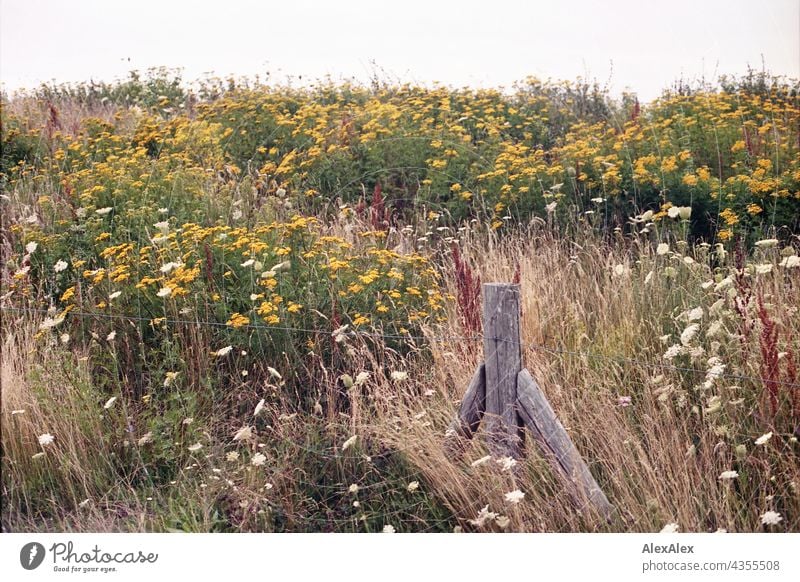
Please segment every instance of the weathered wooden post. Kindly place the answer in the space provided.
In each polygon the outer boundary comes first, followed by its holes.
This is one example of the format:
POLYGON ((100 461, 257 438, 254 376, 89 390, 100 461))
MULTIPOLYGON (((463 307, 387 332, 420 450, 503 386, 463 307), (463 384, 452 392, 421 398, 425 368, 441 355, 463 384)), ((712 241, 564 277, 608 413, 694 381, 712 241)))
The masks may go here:
POLYGON ((484 346, 486 393, 486 427, 490 436, 490 449, 495 455, 519 458, 521 446, 521 425, 516 408, 517 377, 522 369, 520 330, 520 286, 515 284, 489 283, 483 285, 484 346))
MULTIPOLYGON (((554 470, 569 484, 572 497, 579 504, 587 502, 606 519, 610 518, 613 508, 597 483, 530 372, 523 368, 520 332, 520 287, 514 284, 490 283, 483 285, 484 309, 484 361, 475 372, 448 433, 470 439, 485 416, 490 449, 494 455, 520 458, 522 451, 522 426, 527 427, 554 470)), ((459 449, 449 446, 453 452, 459 449)))

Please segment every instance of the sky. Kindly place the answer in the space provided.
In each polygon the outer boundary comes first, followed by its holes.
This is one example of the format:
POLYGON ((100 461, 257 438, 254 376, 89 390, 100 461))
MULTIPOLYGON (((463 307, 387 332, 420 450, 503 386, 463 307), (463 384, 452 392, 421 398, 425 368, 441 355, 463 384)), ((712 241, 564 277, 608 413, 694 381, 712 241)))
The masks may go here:
POLYGON ((108 81, 125 77, 128 71, 163 66, 182 69, 183 79, 195 80, 209 73, 216 76, 270 74, 270 79, 302 83, 328 76, 366 81, 376 74, 386 81, 506 88, 530 75, 545 79, 596 79, 616 94, 633 89, 643 101, 652 99, 678 78, 714 80, 720 74, 742 74, 749 66, 800 79, 800 0, 547 0, 465 0, 454 2, 409 0, 388 2, 352 0, 317 1, 301 0, 264 1, 244 0, 209 1, 141 0, 0 0, 0 81, 8 92, 46 82, 108 81))

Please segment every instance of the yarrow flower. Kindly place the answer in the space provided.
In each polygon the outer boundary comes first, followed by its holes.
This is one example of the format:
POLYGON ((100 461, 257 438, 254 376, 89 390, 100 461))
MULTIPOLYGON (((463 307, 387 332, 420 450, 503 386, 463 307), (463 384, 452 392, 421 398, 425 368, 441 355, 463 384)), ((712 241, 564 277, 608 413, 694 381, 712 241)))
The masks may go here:
POLYGON ((384 533, 396 533, 396 532, 395 528, 391 525, 387 524, 388 525, 385 525, 382 531, 384 533))
POLYGON ((519 503, 523 499, 525 495, 523 492, 518 489, 511 492, 505 494, 505 498, 507 502, 515 504, 519 503))
POLYGON ((227 355, 232 351, 233 347, 231 346, 227 346, 220 349, 212 353, 217 357, 223 357, 227 355))
POLYGON ((107 410, 111 408, 114 404, 116 402, 117 398, 116 396, 109 398, 104 405, 103 408, 107 410))
POLYGON ((49 433, 44 433, 38 437, 38 441, 41 446, 47 446, 54 442, 55 439, 54 436, 49 433))
POLYGON ((506 471, 510 471, 512 469, 517 465, 517 461, 513 458, 509 456, 505 456, 496 460, 497 464, 501 466, 502 470, 506 471))
POLYGON ((157 297, 164 298, 169 297, 172 293, 172 288, 168 287, 162 287, 157 293, 157 297))
POLYGON ((393 381, 399 382, 404 381, 408 379, 408 373, 404 371, 392 371, 390 376, 393 381))
POLYGON ((760 520, 763 525, 776 525, 780 523, 783 519, 781 515, 777 512, 771 510, 767 511, 760 516, 760 520))
POLYGON ((481 527, 486 523, 484 522, 495 520, 499 515, 495 512, 489 511, 489 506, 485 505, 480 511, 477 517, 468 521, 468 522, 477 527, 481 527))
POLYGON ((266 460, 266 456, 261 453, 256 453, 251 459, 251 464, 254 466, 262 466, 265 464, 266 460))
POLYGON ((739 476, 738 472, 734 470, 726 470, 720 474, 718 479, 724 481, 729 481, 735 479, 739 476))
POLYGON ((410 493, 416 491, 419 487, 419 482, 417 481, 413 481, 408 484, 407 489, 410 493))
POLYGON ((679 531, 679 525, 676 523, 669 523, 664 526, 660 532, 661 533, 675 533, 679 531))
POLYGON ((62 260, 58 260, 54 265, 53 270, 57 273, 61 272, 67 269, 68 265, 67 261, 62 260))
POLYGON ((253 436, 252 427, 246 426, 238 430, 233 437, 233 441, 248 440, 253 436))
POLYGON ((756 439, 754 444, 758 446, 766 444, 772 437, 773 436, 773 432, 767 432, 769 433, 764 434, 756 439))

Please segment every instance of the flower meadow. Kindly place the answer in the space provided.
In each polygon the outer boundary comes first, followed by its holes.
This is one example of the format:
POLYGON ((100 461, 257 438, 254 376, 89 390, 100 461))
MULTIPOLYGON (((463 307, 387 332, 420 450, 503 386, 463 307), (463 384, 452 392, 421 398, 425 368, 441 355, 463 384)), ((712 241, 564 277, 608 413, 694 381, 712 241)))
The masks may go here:
POLYGON ((800 376, 800 106, 797 82, 754 72, 706 87, 677 84, 652 103, 640 104, 632 93, 614 99, 598 84, 522 81, 508 91, 322 82, 298 89, 235 78, 184 83, 170 71, 157 70, 114 83, 43 87, 2 99, 2 448, 3 528, 7 531, 353 531, 357 532, 586 531, 797 531, 800 526, 800 376), (569 484, 552 471, 532 441, 521 459, 492 457, 481 435, 453 449, 445 435, 473 370, 482 358, 480 282, 511 281, 521 284, 523 357, 616 510, 609 521, 574 500, 569 484))

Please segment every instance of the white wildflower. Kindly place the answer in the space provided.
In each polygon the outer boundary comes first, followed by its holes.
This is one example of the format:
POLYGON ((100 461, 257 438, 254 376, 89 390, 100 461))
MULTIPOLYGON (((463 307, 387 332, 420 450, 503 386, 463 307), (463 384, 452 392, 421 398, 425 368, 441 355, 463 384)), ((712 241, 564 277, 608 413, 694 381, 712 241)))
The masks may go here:
POLYGON ((505 516, 500 515, 495 518, 495 522, 501 529, 505 529, 509 526, 510 522, 510 519, 506 516, 505 516))
POLYGON ((120 291, 115 291, 109 295, 109 300, 113 300, 121 296, 122 292, 120 291))
POLYGON ((613 276, 618 278, 627 277, 630 273, 630 268, 623 264, 616 264, 613 269, 613 276))
POLYGON ((517 461, 513 458, 509 456, 505 456, 496 460, 497 464, 501 466, 503 471, 509 471, 517 465, 517 461))
POLYGON ((497 513, 489 511, 489 506, 485 505, 480 511, 478 515, 475 519, 469 520, 469 523, 477 527, 482 527, 486 521, 494 520, 498 517, 497 513))
POLYGON ((55 273, 57 273, 61 272, 67 269, 68 265, 69 264, 65 261, 63 260, 59 260, 54 264, 53 269, 55 273))
POLYGON ((106 340, 109 341, 109 342, 114 340, 116 336, 116 331, 112 331, 106 336, 106 340))
POLYGON ((262 411, 265 405, 265 399, 261 399, 257 404, 254 410, 253 416, 258 416, 262 411))
POLYGON ((261 453, 255 453, 251 459, 251 464, 254 466, 262 466, 265 464, 266 460, 266 456, 261 453))
POLYGON ((771 511, 767 511, 760 516, 760 520, 763 525, 775 525, 779 524, 782 520, 782 516, 778 513, 770 510, 771 511))
POLYGON ((689 322, 701 320, 704 315, 704 311, 702 307, 696 307, 686 312, 686 317, 689 322))
POLYGON ((49 445, 54 442, 55 438, 54 436, 49 433, 44 433, 38 437, 38 441, 41 446, 45 446, 49 445))
POLYGON ((226 461, 230 462, 234 462, 238 460, 239 458, 239 453, 236 451, 231 451, 226 454, 226 461))
POLYGON ((555 201, 550 203, 545 206, 545 209, 548 214, 551 214, 555 212, 557 206, 557 202, 555 201))
POLYGON ((525 494, 518 489, 511 492, 506 493, 505 496, 506 501, 510 503, 517 504, 524 498, 525 494))
POLYGON ((191 452, 196 452, 203 448, 202 444, 199 442, 189 446, 188 449, 191 452))
POLYGON ((363 371, 358 374, 357 375, 354 382, 354 385, 360 385, 364 383, 369 379, 370 375, 370 373, 366 371, 363 371))
POLYGON ((699 324, 690 324, 681 334, 680 339, 683 346, 689 346, 690 342, 693 340, 700 328, 699 324))
POLYGON ((416 491, 419 487, 419 482, 417 481, 413 481, 408 484, 407 489, 410 493, 416 491))
POLYGON ((50 329, 59 325, 64 322, 64 315, 56 318, 47 317, 38 328, 43 331, 43 330, 50 329))
POLYGON ((773 432, 768 432, 759 437, 755 440, 755 445, 759 445, 758 446, 766 444, 772 437, 773 436, 773 432))
POLYGON ((757 274, 767 274, 771 272, 774 266, 770 263, 766 263, 764 264, 759 264, 755 266, 756 275, 757 274))
POLYGON ((223 357, 227 355, 232 351, 233 347, 231 346, 226 346, 213 353, 217 357, 223 357))
POLYGON ((795 268, 800 267, 800 256, 796 255, 791 255, 786 257, 781 261, 780 266, 787 268, 795 268))
POLYGON ((491 455, 487 455, 485 456, 480 458, 472 462, 471 465, 473 467, 477 467, 484 464, 492 459, 491 455))
POLYGON ((395 528, 391 525, 387 524, 388 525, 385 525, 382 531, 384 533, 396 533, 396 532, 395 528))
POLYGON ((151 442, 152 442, 153 435, 152 432, 146 432, 142 437, 138 439, 138 444, 139 446, 143 446, 151 442))
POLYGON ((354 483, 350 485, 348 489, 349 493, 354 494, 358 493, 358 492, 360 488, 357 484, 354 483))
POLYGON ((112 207, 107 207, 99 209, 98 208, 95 212, 99 215, 104 216, 110 213, 113 209, 112 207))
POLYGON ((32 254, 36 251, 38 247, 38 243, 34 242, 30 242, 26 245, 25 249, 28 254, 32 254))
POLYGON ((255 261, 254 259, 249 259, 242 263, 241 264, 242 267, 249 267, 253 265, 254 265, 255 261))
POLYGON ((168 274, 175 269, 181 267, 183 263, 171 261, 166 263, 159 268, 160 272, 164 274, 168 274))
POLYGON ((354 445, 357 439, 357 435, 353 435, 344 442, 341 447, 341 450, 344 451, 346 450, 353 445, 354 445))
POLYGON ((675 533, 679 531, 679 525, 676 523, 669 523, 664 526, 660 532, 661 533, 675 533))
POLYGON ((393 381, 400 382, 404 381, 408 379, 408 373, 404 371, 392 371, 390 376, 393 381))
POLYGON ((664 255, 668 254, 670 249, 669 244, 665 243, 660 243, 657 247, 657 255, 664 255))
POLYGON ((738 472, 734 470, 726 470, 719 475, 718 479, 722 481, 729 481, 735 479, 739 476, 738 472))
POLYGON ((172 288, 168 287, 163 287, 157 292, 157 296, 163 298, 169 297, 172 293, 172 288))
POLYGON ((252 438, 253 434, 252 427, 248 426, 244 426, 237 431, 233 437, 233 441, 248 440, 252 438))
POLYGON ((772 248, 778 245, 779 241, 773 238, 774 239, 766 239, 760 240, 755 242, 755 246, 759 248, 772 248))
POLYGON ((109 398, 104 405, 103 408, 107 410, 111 408, 115 403, 117 399, 116 395, 113 397, 109 398))
POLYGON ((169 228, 169 224, 168 220, 164 220, 153 224, 154 227, 159 230, 163 233, 165 234, 168 232, 169 228))
POLYGON ((676 357, 683 354, 685 349, 682 345, 674 344, 668 348, 663 357, 666 360, 671 361, 676 357))

